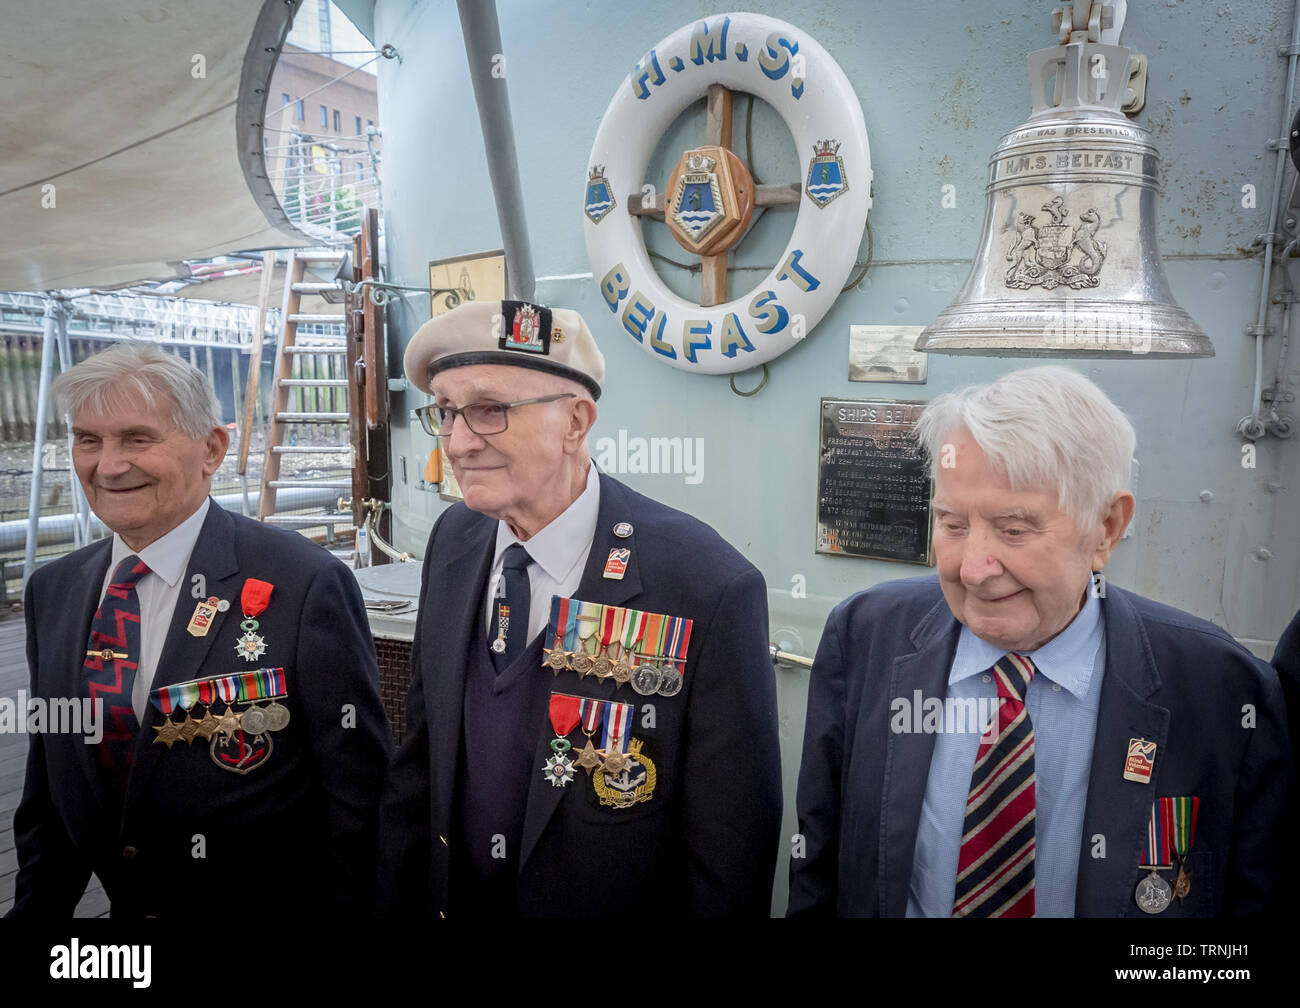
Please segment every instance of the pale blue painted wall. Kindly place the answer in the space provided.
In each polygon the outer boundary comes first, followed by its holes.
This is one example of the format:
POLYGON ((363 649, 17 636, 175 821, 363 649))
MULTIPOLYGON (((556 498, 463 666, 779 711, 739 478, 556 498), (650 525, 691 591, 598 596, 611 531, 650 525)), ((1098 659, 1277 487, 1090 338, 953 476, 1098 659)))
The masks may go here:
MULTIPOLYGON (((623 476, 634 488, 705 519, 754 561, 767 577, 772 625, 795 630, 803 653, 812 654, 830 607, 873 582, 922 572, 915 566, 813 555, 818 397, 919 399, 1032 362, 932 357, 926 386, 867 385, 847 382, 847 338, 850 324, 926 324, 946 305, 966 274, 982 222, 987 159, 1000 135, 1028 115, 1025 53, 1050 44, 1050 3, 964 3, 900 0, 868 4, 795 1, 751 3, 748 8, 793 22, 828 48, 858 90, 870 136, 874 174, 874 266, 859 288, 843 295, 810 338, 775 362, 769 387, 754 399, 738 398, 721 379, 686 374, 652 362, 620 328, 590 279, 541 279, 537 299, 582 311, 601 342, 609 374, 594 435, 704 437, 704 481, 688 486, 681 475, 623 476), (944 183, 957 186, 956 209, 939 206, 944 183), (792 598, 793 576, 807 577, 807 598, 792 598)), ((1289 32, 1291 4, 1278 0, 1228 7, 1218 2, 1138 3, 1131 4, 1123 41, 1152 60, 1146 108, 1138 118, 1152 130, 1164 162, 1159 227, 1175 297, 1207 329, 1219 352, 1213 360, 1177 363, 1138 359, 1090 364, 1085 369, 1133 418, 1139 436, 1138 514, 1107 571, 1113 581, 1216 622, 1266 655, 1300 600, 1300 444, 1269 438, 1259 443, 1257 470, 1243 470, 1235 424, 1248 411, 1254 354, 1242 328, 1253 322, 1262 263, 1240 253, 1264 229, 1274 162, 1263 145, 1280 130, 1285 63, 1276 54, 1289 32), (1241 208, 1241 186, 1258 188, 1258 208, 1241 208), (1267 562, 1252 555, 1261 545, 1273 553, 1267 562)), ((597 126, 620 80, 649 48, 686 22, 732 9, 722 3, 502 2, 498 3, 534 260, 540 278, 588 273, 580 207, 588 156, 597 126)), ((428 261, 500 246, 500 239, 455 4, 449 0, 381 0, 373 6, 374 42, 397 45, 403 61, 380 61, 379 99, 384 138, 384 198, 390 279, 425 284, 428 261)), ((393 453, 407 464, 394 486, 398 545, 419 552, 443 502, 414 487, 429 440, 402 420, 426 398, 410 392, 394 396, 393 453)), ((804 712, 806 675, 779 670, 788 837, 804 712)), ((796 178, 793 147, 779 118, 760 106, 754 121, 755 170, 766 182, 796 178)), ((766 270, 782 249, 793 218, 772 212, 749 237, 735 261, 766 270)), ((647 174, 661 189, 677 152, 703 138, 703 112, 698 106, 679 119, 647 174)), ((429 310, 417 297, 390 315, 390 354, 397 374, 402 348, 429 310)), ((652 247, 676 259, 685 256, 656 225, 652 247)), ((1266 385, 1271 381, 1279 339, 1266 346, 1266 385)), ((774 906, 785 907, 785 863, 781 864, 774 906)), ((736 141, 743 150, 743 103, 737 103, 736 141)), ((1300 348, 1288 364, 1292 384, 1300 373, 1300 348)))

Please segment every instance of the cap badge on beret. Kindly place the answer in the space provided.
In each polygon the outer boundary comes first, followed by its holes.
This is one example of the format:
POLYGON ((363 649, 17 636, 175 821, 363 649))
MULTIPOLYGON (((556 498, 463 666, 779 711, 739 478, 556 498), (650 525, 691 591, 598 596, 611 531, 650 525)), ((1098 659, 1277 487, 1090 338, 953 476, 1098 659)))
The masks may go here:
POLYGON ((498 346, 501 350, 523 351, 548 356, 550 352, 552 322, 551 309, 519 301, 502 301, 504 323, 498 346))

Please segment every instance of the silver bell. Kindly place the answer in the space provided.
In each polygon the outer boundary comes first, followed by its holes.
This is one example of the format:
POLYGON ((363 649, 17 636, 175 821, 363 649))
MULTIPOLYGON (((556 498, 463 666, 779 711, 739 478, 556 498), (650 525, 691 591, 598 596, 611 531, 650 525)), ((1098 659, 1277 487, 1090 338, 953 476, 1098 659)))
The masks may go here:
POLYGON ((1208 357, 1215 352, 1205 333, 1173 299, 1159 255, 1155 219, 1159 156, 1146 129, 1130 120, 1120 111, 1129 77, 1131 51, 1117 44, 1074 41, 1028 54, 1032 113, 1026 124, 1004 135, 990 159, 985 222, 973 267, 956 299, 919 336, 915 349, 936 353, 1040 357, 1208 357))

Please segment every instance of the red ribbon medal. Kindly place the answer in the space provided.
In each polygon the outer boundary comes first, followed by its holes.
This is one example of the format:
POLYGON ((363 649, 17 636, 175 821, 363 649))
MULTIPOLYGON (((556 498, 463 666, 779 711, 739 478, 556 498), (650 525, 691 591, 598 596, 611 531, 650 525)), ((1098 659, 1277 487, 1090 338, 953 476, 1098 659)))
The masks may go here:
POLYGON ((267 608, 274 586, 268 582, 250 578, 245 581, 241 594, 240 603, 245 617, 240 626, 244 633, 235 646, 236 653, 245 660, 251 662, 262 656, 266 651, 266 643, 263 637, 256 633, 259 626, 256 618, 267 608))
POLYGON ((552 694, 549 705, 549 716, 556 737, 551 743, 552 755, 543 766, 543 774, 553 787, 563 787, 574 778, 574 762, 567 757, 572 745, 566 737, 580 722, 580 698, 563 694, 552 694))

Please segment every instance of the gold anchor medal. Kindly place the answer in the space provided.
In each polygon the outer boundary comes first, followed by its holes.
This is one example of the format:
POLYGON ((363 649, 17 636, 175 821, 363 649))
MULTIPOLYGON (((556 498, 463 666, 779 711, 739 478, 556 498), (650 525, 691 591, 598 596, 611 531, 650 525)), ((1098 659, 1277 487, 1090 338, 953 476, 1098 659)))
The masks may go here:
POLYGON ((605 770, 593 775, 594 790, 601 804, 618 808, 628 808, 652 798, 657 782, 657 770, 652 760, 642 752, 643 742, 634 738, 629 743, 628 752, 618 770, 613 772, 607 758, 605 770))

